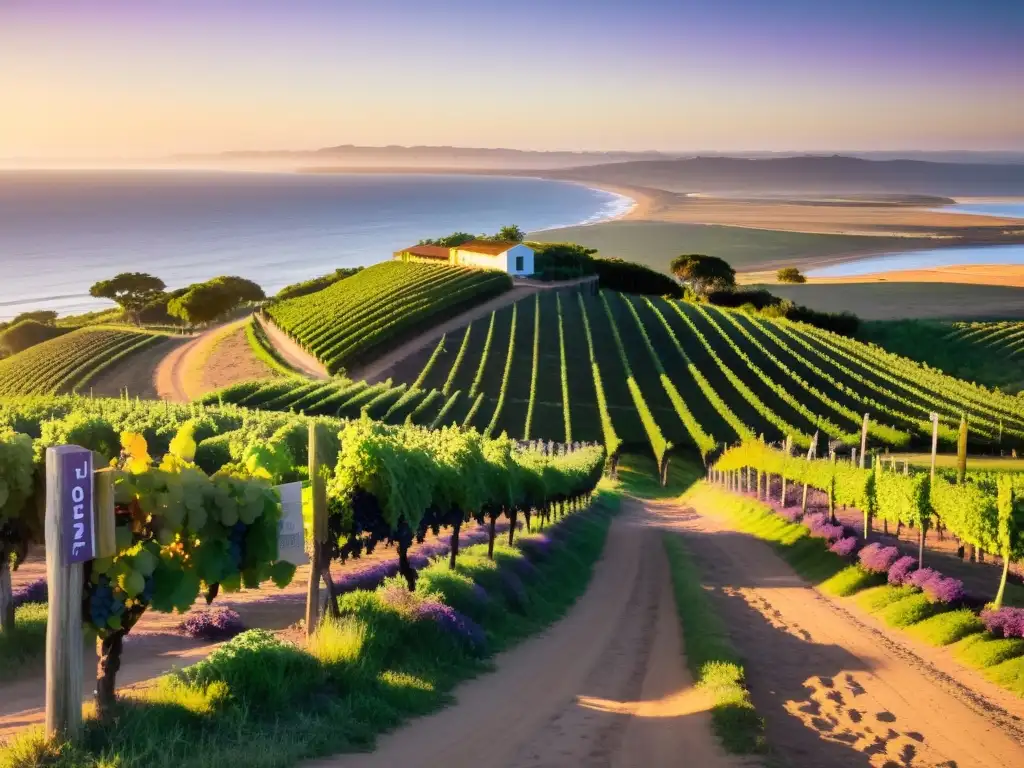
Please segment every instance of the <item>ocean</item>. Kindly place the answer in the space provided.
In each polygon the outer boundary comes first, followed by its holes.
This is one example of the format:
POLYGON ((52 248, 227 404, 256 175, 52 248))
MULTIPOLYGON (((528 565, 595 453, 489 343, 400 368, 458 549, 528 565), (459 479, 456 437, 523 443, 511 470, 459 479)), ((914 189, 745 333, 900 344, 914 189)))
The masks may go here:
POLYGON ((312 174, 175 171, 0 171, 0 321, 27 310, 52 309, 63 315, 112 306, 87 294, 91 284, 121 272, 138 271, 157 275, 172 289, 219 275, 236 275, 257 281, 269 295, 286 285, 349 266, 369 265, 389 259, 394 251, 423 239, 453 232, 492 233, 504 225, 516 224, 527 232, 600 221, 623 214, 634 202, 626 197, 570 183, 528 178, 374 174, 312 174))

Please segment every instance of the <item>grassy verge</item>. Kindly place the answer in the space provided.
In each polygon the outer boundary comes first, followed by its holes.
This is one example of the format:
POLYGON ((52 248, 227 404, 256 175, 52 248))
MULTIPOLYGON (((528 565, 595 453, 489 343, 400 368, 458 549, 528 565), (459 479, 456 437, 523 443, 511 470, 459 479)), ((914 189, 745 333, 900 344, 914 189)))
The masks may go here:
POLYGON ((249 319, 245 327, 246 339, 256 358, 265 364, 275 373, 285 376, 297 377, 301 374, 290 366, 279 354, 270 341, 262 327, 253 317, 249 319))
POLYGON ((671 457, 669 464, 668 482, 664 487, 659 483, 657 465, 652 455, 628 454, 621 455, 618 466, 618 482, 625 493, 644 499, 674 499, 684 492, 702 477, 702 470, 699 464, 681 457, 671 457))
POLYGON ((966 608, 952 609, 947 605, 931 603, 921 591, 907 587, 893 587, 886 584, 883 577, 867 573, 847 559, 830 552, 820 539, 811 538, 806 528, 798 523, 791 523, 760 502, 701 483, 684 497, 690 503, 715 510, 727 517, 736 528, 772 544, 779 553, 801 576, 824 592, 838 596, 851 596, 860 608, 877 616, 889 626, 906 630, 913 637, 936 646, 952 645, 953 655, 962 663, 979 670, 988 680, 1024 698, 1024 640, 995 638, 987 632, 977 614, 966 608))
POLYGON ((448 703, 453 686, 487 668, 487 660, 494 652, 538 631, 560 617, 586 589, 618 503, 618 495, 603 490, 592 511, 570 516, 544 533, 521 537, 524 546, 496 545, 494 563, 486 558, 486 545, 473 546, 460 553, 457 571, 450 572, 444 560, 423 568, 415 596, 394 580, 373 592, 355 591, 341 598, 342 618, 324 622, 311 644, 302 647, 259 629, 243 633, 197 664, 162 678, 122 699, 116 719, 103 724, 89 716, 80 746, 47 747, 38 731, 23 734, 0 751, 1 767, 106 765, 181 768, 233 765, 261 768, 292 765, 303 758, 372 748, 376 735, 448 703))
POLYGON ((764 751, 764 723, 754 708, 744 683, 744 670, 729 640, 726 628, 715 612, 684 542, 678 535, 665 534, 664 541, 670 564, 677 608, 685 641, 687 663, 697 684, 711 693, 714 703, 711 711, 714 731, 728 752, 743 754, 764 751))
POLYGON ((12 633, 0 633, 0 683, 13 679, 24 673, 26 669, 34 670, 42 667, 45 655, 45 640, 48 610, 48 605, 40 603, 30 603, 17 608, 15 614, 15 627, 12 633))

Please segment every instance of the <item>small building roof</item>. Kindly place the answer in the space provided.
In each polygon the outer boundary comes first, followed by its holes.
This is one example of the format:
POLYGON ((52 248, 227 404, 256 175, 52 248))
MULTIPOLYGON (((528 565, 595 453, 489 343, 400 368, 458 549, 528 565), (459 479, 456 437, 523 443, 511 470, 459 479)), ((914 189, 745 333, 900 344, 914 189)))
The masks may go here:
POLYGON ((449 260, 450 254, 450 249, 446 247, 434 245, 416 245, 408 247, 396 252, 396 255, 406 253, 423 258, 427 258, 449 260))
POLYGON ((519 242, 505 241, 477 240, 473 240, 456 247, 459 250, 463 250, 481 254, 492 255, 499 255, 516 246, 521 245, 519 242))

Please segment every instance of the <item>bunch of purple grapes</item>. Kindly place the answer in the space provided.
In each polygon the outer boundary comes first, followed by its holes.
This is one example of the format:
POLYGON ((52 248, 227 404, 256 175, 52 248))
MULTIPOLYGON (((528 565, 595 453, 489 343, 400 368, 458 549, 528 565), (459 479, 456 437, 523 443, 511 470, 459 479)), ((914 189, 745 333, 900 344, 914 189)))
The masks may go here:
MULTIPOLYGON (((98 628, 108 627, 108 620, 112 617, 119 617, 125 610, 124 602, 114 592, 109 577, 102 575, 97 585, 92 589, 89 599, 89 618, 91 623, 98 628)), ((148 581, 152 581, 151 577, 148 581)))

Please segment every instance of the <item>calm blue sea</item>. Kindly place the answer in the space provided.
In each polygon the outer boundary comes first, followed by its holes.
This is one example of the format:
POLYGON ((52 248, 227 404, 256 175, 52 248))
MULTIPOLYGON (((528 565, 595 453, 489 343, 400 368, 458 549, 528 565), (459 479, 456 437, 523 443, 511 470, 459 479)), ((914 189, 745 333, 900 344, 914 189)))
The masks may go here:
MULTIPOLYGON (((1024 245, 999 245, 995 246, 968 246, 921 250, 870 257, 809 271, 808 277, 839 277, 856 276, 881 272, 969 264, 1024 264, 1024 245)), ((1024 201, 1000 201, 956 204, 937 209, 945 212, 956 212, 1024 219, 1024 201)))
POLYGON ((455 232, 490 233, 509 223, 530 231, 598 221, 621 214, 633 203, 628 198, 574 184, 536 179, 471 176, 288 174, 174 171, 0 172, 0 320, 30 309, 54 309, 63 314, 102 308, 108 304, 87 296, 90 284, 123 271, 146 271, 161 277, 171 289, 222 274, 233 274, 258 281, 269 294, 289 284, 345 266, 368 265, 388 259, 394 251, 424 238, 455 232))

